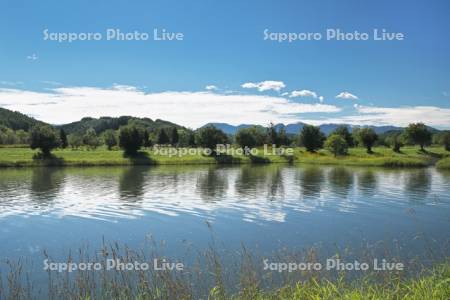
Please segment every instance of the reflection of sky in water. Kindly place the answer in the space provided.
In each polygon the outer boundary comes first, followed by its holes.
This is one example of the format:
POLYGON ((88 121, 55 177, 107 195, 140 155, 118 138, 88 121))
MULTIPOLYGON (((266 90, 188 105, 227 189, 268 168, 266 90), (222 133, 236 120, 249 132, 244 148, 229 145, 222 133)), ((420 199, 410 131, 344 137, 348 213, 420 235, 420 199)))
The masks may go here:
POLYGON ((322 167, 290 167, 278 165, 250 166, 220 168, 212 167, 162 167, 96 168, 76 169, 38 168, 30 170, 2 170, 0 177, 0 217, 36 215, 55 217, 71 216, 111 221, 113 222, 121 218, 137 218, 154 213, 174 217, 187 214, 214 220, 218 214, 231 214, 242 220, 252 222, 268 221, 285 222, 290 211, 304 212, 323 211, 346 213, 354 213, 366 207, 402 207, 409 208, 415 205, 435 205, 445 210, 449 210, 449 175, 432 169, 412 170, 387 170, 364 168, 322 167))

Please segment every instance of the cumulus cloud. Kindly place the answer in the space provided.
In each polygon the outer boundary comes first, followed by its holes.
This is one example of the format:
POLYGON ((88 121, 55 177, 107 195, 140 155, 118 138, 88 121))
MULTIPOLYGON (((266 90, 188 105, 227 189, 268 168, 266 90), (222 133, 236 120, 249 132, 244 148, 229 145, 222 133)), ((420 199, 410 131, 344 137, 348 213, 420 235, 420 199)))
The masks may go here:
POLYGON ((342 92, 335 97, 341 99, 357 100, 358 98, 357 96, 345 91, 343 92, 342 92))
POLYGON ((210 91, 219 89, 216 87, 218 86, 212 85, 208 85, 204 87, 206 88, 205 89, 210 91))
POLYGON ((255 88, 256 89, 261 92, 263 91, 272 90, 279 91, 284 88, 286 87, 283 81, 263 81, 258 83, 248 82, 241 85, 242 88, 251 89, 255 88))
POLYGON ((333 105, 298 103, 292 102, 285 98, 262 95, 218 94, 207 91, 199 92, 171 92, 147 93, 135 87, 117 84, 110 88, 86 87, 58 87, 45 92, 39 92, 16 89, 0 89, 0 106, 10 109, 16 110, 53 124, 61 124, 75 121, 88 116, 92 117, 129 115, 133 116, 165 119, 186 126, 195 128, 210 122, 224 122, 236 125, 249 122, 263 125, 271 121, 275 122, 290 123, 299 121, 298 114, 309 113, 337 113, 341 109, 333 105))
POLYGON ((321 103, 324 101, 324 97, 323 96, 319 96, 318 98, 321 103))
POLYGON ((295 90, 291 92, 290 97, 307 97, 318 98, 318 96, 316 92, 308 90, 304 89, 306 90, 301 90, 299 91, 295 90))

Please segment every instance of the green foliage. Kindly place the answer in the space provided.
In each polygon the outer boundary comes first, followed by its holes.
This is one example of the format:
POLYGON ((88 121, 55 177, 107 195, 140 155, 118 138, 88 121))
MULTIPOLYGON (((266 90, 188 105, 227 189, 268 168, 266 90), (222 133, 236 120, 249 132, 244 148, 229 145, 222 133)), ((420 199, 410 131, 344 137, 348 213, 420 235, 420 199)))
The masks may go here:
POLYGON ((432 135, 431 131, 422 123, 413 123, 408 125, 408 126, 405 130, 405 134, 408 139, 414 144, 416 144, 420 145, 422 151, 423 149, 424 151, 424 146, 429 144, 431 143, 432 135))
POLYGON ((281 127, 278 133, 278 143, 279 145, 288 146, 290 143, 291 145, 291 140, 289 138, 286 133, 286 131, 284 127, 281 127))
POLYGON ((254 126, 246 128, 242 128, 236 133, 235 140, 236 138, 236 143, 242 147, 242 148, 246 147, 251 148, 258 146, 262 146, 264 143, 266 138, 265 133, 261 128, 254 126))
POLYGON ((106 145, 108 150, 110 150, 115 146, 117 145, 117 140, 116 135, 114 130, 110 129, 109 129, 105 131, 104 131, 101 136, 104 144, 106 145))
POLYGON ((165 129, 163 128, 159 130, 157 139, 157 143, 160 145, 166 145, 170 143, 170 140, 167 134, 165 129))
POLYGON ((372 153, 372 148, 378 138, 378 136, 372 128, 366 127, 367 128, 363 128, 358 131, 358 138, 360 143, 367 149, 367 153, 372 153))
POLYGON ((56 148, 60 145, 59 135, 53 128, 48 125, 36 125, 31 131, 30 144, 30 148, 34 150, 35 149, 40 149, 44 156, 49 156, 51 151, 56 148))
POLYGON ((147 148, 152 146, 153 144, 149 134, 149 132, 146 128, 144 131, 143 144, 143 146, 147 148))
POLYGON ((131 155, 136 154, 143 145, 144 141, 144 129, 135 125, 127 125, 119 129, 119 146, 124 150, 126 154, 131 155))
POLYGON ((348 145, 345 139, 340 134, 334 133, 329 136, 325 142, 325 148, 327 149, 334 154, 335 157, 339 155, 343 155, 347 154, 348 150, 348 145))
POLYGON ((307 151, 312 152, 313 152, 323 147, 323 145, 325 138, 324 134, 320 131, 320 128, 315 126, 309 125, 305 125, 302 129, 301 133, 300 134, 300 143, 305 147, 307 151))
POLYGON ((176 127, 173 127, 171 131, 171 136, 170 141, 171 139, 171 143, 173 146, 177 146, 179 142, 179 136, 178 131, 176 127))
POLYGON ((68 147, 68 143, 67 136, 64 130, 64 129, 61 128, 60 131, 60 139, 61 143, 60 147, 64 149, 68 147))
POLYGON ((271 122, 267 128, 267 141, 269 144, 273 144, 277 146, 279 146, 279 141, 277 132, 275 127, 273 123, 271 122))
POLYGON ((406 138, 405 138, 404 134, 399 133, 395 133, 386 137, 385 142, 386 140, 387 145, 391 147, 394 152, 400 152, 401 147, 404 147, 406 138))
POLYGON ((450 151, 450 131, 446 130, 433 135, 433 143, 435 144, 443 145, 446 151, 450 151))
POLYGON ((355 146, 354 139, 347 126, 339 126, 330 134, 336 134, 341 136, 346 142, 349 148, 355 146))
POLYGON ((21 113, 12 111, 0 107, 0 126, 4 126, 9 128, 13 130, 20 130, 29 131, 35 126, 39 124, 43 125, 44 123, 36 120, 21 113))
POLYGON ((116 130, 123 126, 130 125, 135 125, 139 127, 145 128, 151 131, 157 131, 162 128, 175 127, 179 129, 184 129, 184 127, 178 125, 167 121, 156 119, 158 120, 152 120, 148 118, 139 118, 128 116, 122 116, 120 117, 102 117, 98 119, 94 118, 84 118, 79 121, 63 125, 61 126, 66 132, 70 134, 75 133, 79 133, 84 134, 89 128, 93 128, 98 134, 100 134, 109 129, 116 130))
POLYGON ((196 144, 200 146, 211 150, 215 153, 215 150, 218 144, 225 144, 228 142, 228 138, 226 134, 222 131, 211 125, 207 125, 209 126, 203 127, 201 128, 196 131, 195 140, 196 144))
POLYGON ((83 144, 87 146, 91 149, 96 149, 99 145, 100 144, 96 132, 93 128, 89 128, 83 136, 83 144))
POLYGON ((183 147, 193 147, 196 145, 195 142, 195 135, 193 131, 189 130, 183 130, 180 135, 179 144, 183 147))
POLYGON ((72 134, 68 136, 68 140, 69 144, 72 149, 77 149, 83 145, 83 137, 79 134, 72 134))

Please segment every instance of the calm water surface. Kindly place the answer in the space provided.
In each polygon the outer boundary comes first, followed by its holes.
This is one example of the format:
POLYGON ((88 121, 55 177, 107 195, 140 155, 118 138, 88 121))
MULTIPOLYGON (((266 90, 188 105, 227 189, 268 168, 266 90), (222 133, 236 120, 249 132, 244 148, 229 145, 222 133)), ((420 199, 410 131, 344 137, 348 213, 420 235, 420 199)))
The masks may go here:
POLYGON ((54 253, 64 253, 83 244, 100 245, 103 239, 122 242, 132 246, 140 245, 145 238, 150 236, 159 241, 164 240, 168 251, 176 254, 181 245, 188 243, 198 248, 207 247, 212 235, 226 247, 239 247, 242 242, 251 247, 257 247, 263 251, 270 251, 283 246, 301 248, 319 244, 353 246, 380 241, 397 242, 402 245, 402 256, 421 254, 430 244, 445 245, 450 239, 450 174, 431 169, 396 170, 361 168, 268 165, 228 167, 191 166, 97 168, 56 168, 0 169, 0 254, 2 258, 29 257, 40 255, 44 249, 54 253))

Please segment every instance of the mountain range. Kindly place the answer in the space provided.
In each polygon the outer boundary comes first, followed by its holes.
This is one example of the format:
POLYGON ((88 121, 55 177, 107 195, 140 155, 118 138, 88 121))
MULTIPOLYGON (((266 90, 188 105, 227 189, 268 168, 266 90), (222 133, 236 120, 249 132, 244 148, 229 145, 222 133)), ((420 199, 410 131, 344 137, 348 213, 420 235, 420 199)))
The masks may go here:
MULTIPOLYGON (((334 131, 337 127, 341 126, 345 126, 351 131, 355 128, 368 127, 373 128, 376 133, 380 134, 391 131, 402 130, 402 127, 390 126, 358 126, 346 124, 323 124, 319 126, 322 132, 327 135, 334 131)), ((203 126, 212 125, 228 134, 235 134, 239 129, 254 126, 250 124, 243 124, 235 126, 225 123, 209 123, 203 126)), ((278 130, 284 126, 287 134, 298 134, 301 130, 307 124, 302 122, 290 124, 285 125, 280 123, 273 126, 278 130)))

